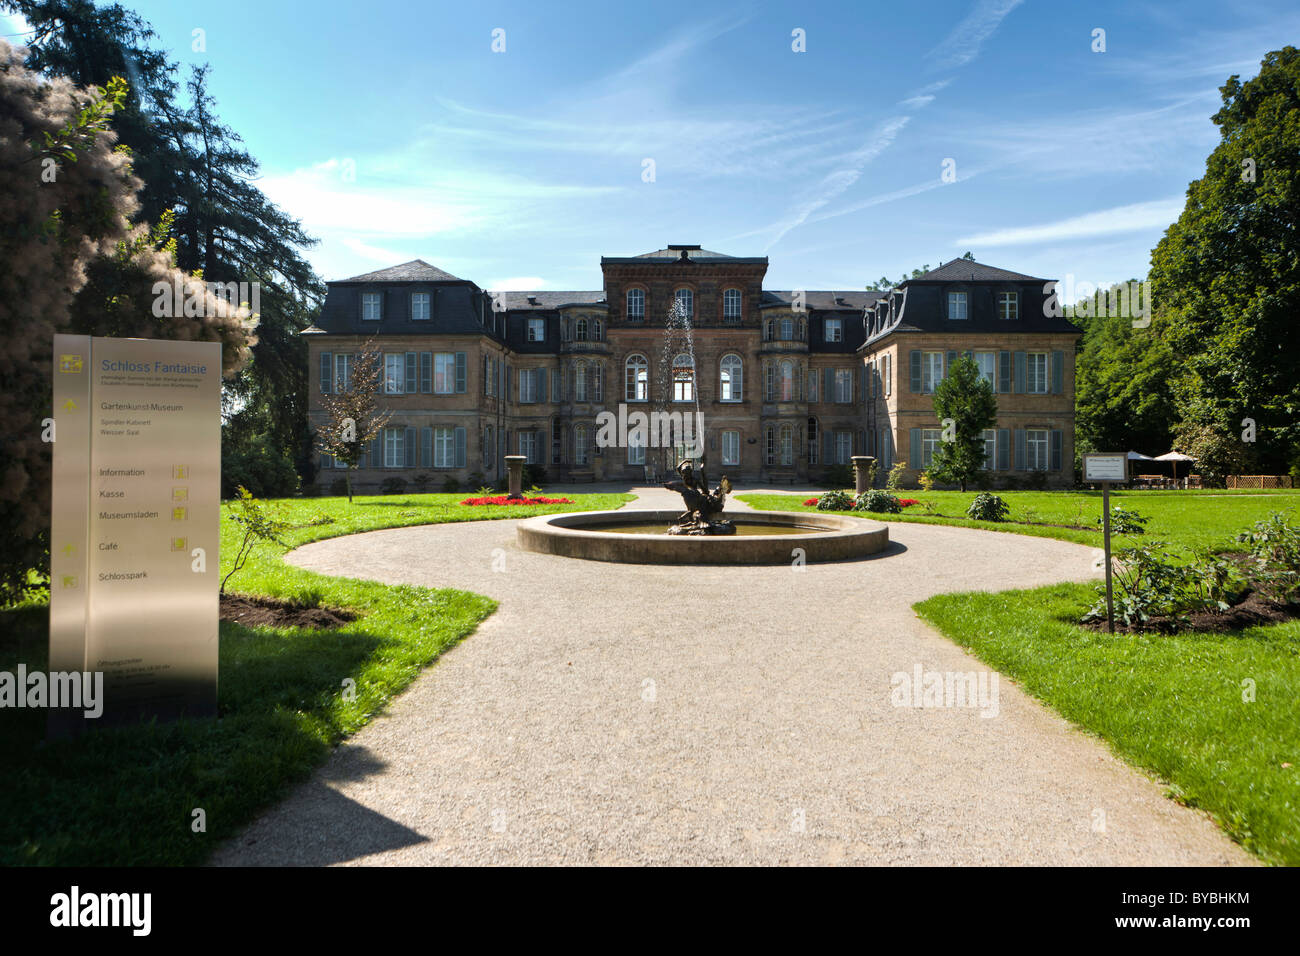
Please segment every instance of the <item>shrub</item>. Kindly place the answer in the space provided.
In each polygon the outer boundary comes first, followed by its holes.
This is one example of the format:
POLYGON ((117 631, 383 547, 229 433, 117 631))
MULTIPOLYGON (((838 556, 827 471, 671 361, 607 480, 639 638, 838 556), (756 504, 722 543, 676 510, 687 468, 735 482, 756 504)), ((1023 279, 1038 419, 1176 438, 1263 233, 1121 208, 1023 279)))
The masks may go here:
POLYGON ((898 497, 885 490, 873 489, 857 496, 854 502, 853 510, 877 513, 889 513, 896 514, 901 512, 902 506, 898 497))
POLYGON ((221 580, 219 593, 224 593, 227 581, 244 567, 256 543, 263 541, 284 544, 280 536, 288 528, 287 524, 263 505, 245 487, 240 487, 227 519, 241 527, 242 534, 231 569, 221 580))
MULTIPOLYGON (((1137 512, 1127 509, 1120 505, 1112 505, 1110 513, 1110 525, 1112 533, 1123 534, 1143 534, 1148 519, 1137 512)), ((1099 517, 1097 521, 1098 526, 1103 526, 1103 519, 1099 517)))
POLYGON ((1255 523, 1252 530, 1239 535, 1239 540, 1250 545, 1249 551, 1254 563, 1248 574, 1249 583, 1266 598, 1283 603, 1294 603, 1300 601, 1300 531, 1288 523, 1282 513, 1275 512, 1267 519, 1255 523))
POLYGON ((466 483, 466 487, 481 487, 485 485, 486 478, 483 472, 477 470, 469 473, 466 483))
POLYGON ((1003 499, 991 493, 984 492, 977 495, 967 510, 967 514, 971 519, 997 522, 1004 520, 1009 513, 1009 508, 1003 499))
POLYGON ((1028 490, 1045 490, 1048 485, 1048 473, 1044 470, 1035 469, 1026 473, 1024 480, 1024 487, 1028 490))
POLYGON ((380 485, 380 493, 386 495, 401 494, 406 490, 407 483, 406 479, 396 476, 391 476, 383 480, 380 485))
POLYGON ((893 491, 899 490, 901 486, 904 474, 907 469, 906 463, 900 461, 890 468, 886 482, 886 489, 893 491))
POLYGON ((926 492, 932 491, 934 486, 934 479, 928 471, 923 471, 918 477, 918 484, 921 489, 926 492))
POLYGON ((461 489, 460 483, 455 477, 447 476, 442 484, 442 491, 445 493, 458 493, 461 489))
POLYGON ((851 510, 854 505, 854 499, 843 491, 833 490, 824 494, 818 499, 817 508, 821 511, 844 511, 851 510))
POLYGON ((224 449, 221 462, 222 496, 228 498, 238 497, 238 488, 245 487, 253 495, 264 498, 289 497, 298 491, 299 477, 291 456, 282 449, 276 447, 266 437, 260 437, 243 444, 224 449))
POLYGON ((414 476, 410 481, 419 493, 426 493, 434 477, 425 471, 414 476))
MULTIPOLYGON (((1153 542, 1146 545, 1120 550, 1116 556, 1114 605, 1116 618, 1126 626, 1138 629, 1155 617, 1171 617, 1183 620, 1188 613, 1228 609, 1236 588, 1233 572, 1227 562, 1211 558, 1185 565, 1175 563, 1173 556, 1162 550, 1164 542, 1153 542)), ((1105 585, 1097 586, 1098 600, 1085 616, 1083 621, 1106 620, 1105 585)))
POLYGON ((855 479, 851 465, 845 464, 831 464, 826 467, 822 482, 826 486, 833 488, 843 488, 854 484, 855 479))
POLYGON ((340 477, 335 479, 330 485, 330 494, 333 496, 345 496, 348 492, 346 479, 340 477))
POLYGON ((535 487, 544 486, 548 479, 548 475, 545 468, 538 464, 525 464, 522 471, 522 485, 525 487, 535 487))

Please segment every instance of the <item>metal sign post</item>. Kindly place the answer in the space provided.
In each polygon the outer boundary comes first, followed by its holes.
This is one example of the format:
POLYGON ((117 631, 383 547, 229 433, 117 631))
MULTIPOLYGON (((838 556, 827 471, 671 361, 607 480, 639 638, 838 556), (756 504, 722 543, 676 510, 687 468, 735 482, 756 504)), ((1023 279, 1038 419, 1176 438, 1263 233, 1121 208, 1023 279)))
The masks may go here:
POLYGON ((1109 491, 1111 482, 1128 483, 1128 453, 1085 453, 1083 457, 1083 478, 1086 483, 1101 483, 1103 493, 1103 524, 1108 632, 1114 634, 1114 624, 1109 502, 1109 491))

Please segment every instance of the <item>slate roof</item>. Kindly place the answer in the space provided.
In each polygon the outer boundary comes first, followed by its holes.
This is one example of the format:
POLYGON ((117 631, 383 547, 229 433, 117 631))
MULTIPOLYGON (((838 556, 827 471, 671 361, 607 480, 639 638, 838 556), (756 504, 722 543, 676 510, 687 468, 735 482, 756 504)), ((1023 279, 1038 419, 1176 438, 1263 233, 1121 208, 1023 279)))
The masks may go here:
POLYGON ((605 305, 605 294, 603 290, 591 291, 561 291, 544 290, 540 291, 508 291, 503 293, 505 308, 509 310, 551 310, 570 305, 605 305))
POLYGON ((962 258, 957 258, 914 279, 907 280, 903 285, 913 282, 948 281, 997 281, 1020 282, 1044 282, 1051 281, 1007 270, 962 258))
MULTIPOLYGON (((804 290, 804 303, 806 308, 829 311, 855 311, 860 312, 888 294, 884 292, 859 290, 804 290), (843 303, 836 301, 842 299, 843 303)), ((764 289, 759 308, 789 307, 793 300, 794 290, 772 290, 764 289)))
POLYGON ((682 246, 676 248, 670 247, 646 253, 639 254, 634 258, 662 258, 679 259, 683 250, 690 259, 732 259, 736 257, 716 252, 702 249, 698 247, 682 246))
POLYGON ((341 280, 347 282, 429 282, 464 281, 420 259, 416 259, 403 264, 341 280))

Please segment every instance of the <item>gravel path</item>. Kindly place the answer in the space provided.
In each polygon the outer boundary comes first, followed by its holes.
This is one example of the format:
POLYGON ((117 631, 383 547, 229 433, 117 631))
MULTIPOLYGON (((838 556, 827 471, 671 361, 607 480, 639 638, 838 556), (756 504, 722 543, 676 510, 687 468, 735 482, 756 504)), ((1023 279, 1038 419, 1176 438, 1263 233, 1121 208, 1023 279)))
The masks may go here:
MULTIPOLYGON (((324 573, 470 590, 497 598, 501 607, 480 629, 425 673, 380 717, 340 746, 314 778, 214 854, 216 864, 883 864, 1210 865, 1254 862, 1204 816, 1163 798, 1161 788, 1002 678, 994 717, 975 707, 898 707, 891 704, 891 674, 988 670, 914 616, 909 605, 936 592, 1033 586, 1095 576, 1096 549, 1028 536, 910 523, 891 524, 892 550, 876 559, 792 568, 646 567, 596 563, 523 552, 516 547, 512 520, 387 530, 315 543, 291 553, 290 563, 324 573)), ((676 495, 640 488, 636 508, 676 507, 676 495)))

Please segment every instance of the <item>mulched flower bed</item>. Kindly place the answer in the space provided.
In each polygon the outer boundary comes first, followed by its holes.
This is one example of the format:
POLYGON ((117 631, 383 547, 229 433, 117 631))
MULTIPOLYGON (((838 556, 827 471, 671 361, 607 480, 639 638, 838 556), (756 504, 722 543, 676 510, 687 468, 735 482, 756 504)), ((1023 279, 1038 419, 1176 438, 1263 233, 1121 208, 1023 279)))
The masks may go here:
MULTIPOLYGON (((1283 622, 1300 617, 1300 604, 1282 604, 1265 599, 1255 592, 1248 592, 1243 599, 1226 611, 1213 611, 1192 613, 1181 618, 1170 616, 1152 617, 1134 629, 1116 620, 1116 632, 1135 633, 1169 633, 1186 630, 1218 633, 1283 622)), ((1106 632, 1105 619, 1081 624, 1088 629, 1106 632)))
POLYGON ((227 593, 220 596, 220 619, 251 627, 258 626, 284 628, 294 627, 326 630, 335 629, 357 619, 358 614, 339 608, 310 606, 295 602, 260 596, 227 593))
POLYGON ((545 497, 521 498, 512 499, 505 495, 499 496, 469 498, 460 502, 460 504, 470 506, 495 505, 528 505, 551 504, 566 504, 575 503, 569 498, 549 498, 545 497))

